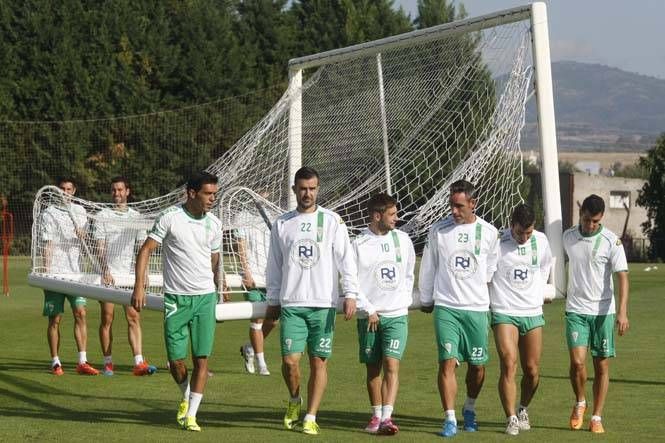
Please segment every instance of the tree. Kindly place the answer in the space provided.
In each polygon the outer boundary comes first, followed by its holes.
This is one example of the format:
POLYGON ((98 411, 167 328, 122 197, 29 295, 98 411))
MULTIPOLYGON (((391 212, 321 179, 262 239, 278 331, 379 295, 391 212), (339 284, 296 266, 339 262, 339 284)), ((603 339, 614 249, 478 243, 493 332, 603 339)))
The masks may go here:
POLYGON ((647 171, 648 177, 647 181, 639 192, 639 196, 637 200, 637 204, 647 208, 648 220, 641 225, 644 233, 650 239, 650 254, 652 258, 665 259, 665 132, 658 139, 654 147, 649 150, 646 157, 640 158, 639 165, 647 171))

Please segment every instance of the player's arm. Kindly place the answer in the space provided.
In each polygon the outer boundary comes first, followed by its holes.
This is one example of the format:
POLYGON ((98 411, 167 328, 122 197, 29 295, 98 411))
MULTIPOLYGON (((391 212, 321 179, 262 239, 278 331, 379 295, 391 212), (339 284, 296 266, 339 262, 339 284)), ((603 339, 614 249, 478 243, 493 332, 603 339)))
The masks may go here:
POLYGON ((100 265, 102 277, 102 283, 106 285, 114 285, 115 283, 113 277, 110 272, 108 265, 106 245, 106 241, 103 239, 96 239, 96 253, 99 265, 100 265))
POLYGON ((616 320, 618 331, 620 336, 625 334, 629 328, 628 311, 629 285, 628 272, 626 271, 616 272, 618 282, 619 300, 617 311, 616 320))
POLYGON ((350 320, 356 312, 356 299, 358 296, 358 273, 357 264, 352 249, 346 226, 340 219, 335 228, 335 234, 333 248, 333 252, 336 263, 342 277, 342 286, 344 293, 344 310, 345 320, 350 320))
POLYGON ((266 274, 266 297, 268 305, 265 318, 278 319, 280 315, 280 295, 282 280, 282 275, 283 257, 279 239, 279 231, 278 220, 273 225, 271 231, 266 274))
POLYGON ((139 251, 136 261, 135 270, 135 282, 131 299, 131 304, 139 313, 145 304, 145 292, 146 276, 149 260, 152 253, 160 244, 154 238, 148 238, 144 243, 139 251))
POLYGON ((242 272, 243 274, 242 283, 246 289, 254 288, 255 284, 247 258, 248 257, 247 250, 247 245, 245 239, 242 237, 238 237, 237 240, 238 254, 242 272))
POLYGON ((43 257, 44 261, 44 265, 46 273, 50 272, 52 262, 53 250, 53 243, 50 239, 45 242, 44 249, 43 257))
POLYGON ((431 229, 424 249, 419 272, 419 285, 420 295, 421 311, 428 313, 432 313, 434 304, 433 298, 434 282, 438 265, 438 252, 434 234, 431 229))

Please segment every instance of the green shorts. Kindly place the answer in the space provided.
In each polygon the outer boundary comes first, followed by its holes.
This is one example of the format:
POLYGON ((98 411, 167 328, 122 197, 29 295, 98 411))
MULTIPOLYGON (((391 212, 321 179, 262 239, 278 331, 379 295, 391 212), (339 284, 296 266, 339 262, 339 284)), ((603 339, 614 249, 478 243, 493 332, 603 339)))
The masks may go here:
POLYGON ((566 333, 568 348, 571 349, 577 347, 589 347, 591 350, 592 357, 613 357, 616 355, 615 351, 614 334, 615 314, 603 315, 591 315, 566 312, 566 333))
POLYGON ((467 362, 472 365, 483 365, 489 360, 488 349, 488 311, 482 312, 454 309, 435 305, 433 316, 435 333, 437 342, 439 362, 455 358, 459 362, 467 362))
POLYGON ((191 349, 193 357, 209 357, 212 351, 214 340, 216 323, 215 308, 218 294, 214 293, 199 295, 177 295, 164 293, 164 334, 168 360, 173 361, 187 358, 189 342, 191 337, 191 349))
POLYGON ((244 297, 245 301, 252 302, 266 302, 266 290, 262 288, 253 288, 244 293, 244 297))
POLYGON ((86 300, 84 297, 76 296, 44 290, 44 297, 43 316, 53 317, 64 313, 64 301, 66 297, 73 311, 78 307, 86 307, 86 300))
POLYGON ((388 357, 401 360, 405 350, 408 336, 408 315, 396 317, 379 317, 379 323, 377 331, 373 332, 368 332, 368 319, 358 319, 357 324, 359 344, 359 359, 360 363, 369 364, 375 364, 381 361, 383 357, 388 357))
POLYGON ((526 335, 531 330, 544 326, 545 322, 543 315, 531 316, 518 316, 496 313, 491 313, 491 325, 493 326, 499 324, 509 324, 517 327, 519 335, 522 336, 526 335))
POLYGON ((303 353, 306 345, 310 355, 328 359, 332 353, 336 312, 336 308, 323 308, 293 307, 291 308, 282 308, 280 317, 281 353, 282 357, 294 353, 303 353))

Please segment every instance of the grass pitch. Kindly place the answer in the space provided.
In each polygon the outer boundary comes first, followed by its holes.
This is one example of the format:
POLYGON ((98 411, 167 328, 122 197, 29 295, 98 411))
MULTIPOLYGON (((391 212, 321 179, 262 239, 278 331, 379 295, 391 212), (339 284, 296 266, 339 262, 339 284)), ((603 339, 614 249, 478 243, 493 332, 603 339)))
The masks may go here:
MULTIPOLYGON (((245 375, 238 349, 247 339, 247 321, 219 323, 211 366, 214 376, 209 380, 198 417, 203 433, 186 433, 175 424, 175 415, 180 393, 167 371, 160 312, 147 312, 143 314, 144 354, 160 371, 151 377, 135 377, 130 374, 133 362, 126 336, 126 324, 121 307, 117 307, 114 325, 114 357, 116 376, 83 377, 75 374, 76 352, 71 311, 66 311, 61 327, 61 354, 66 376, 56 378, 49 373, 49 357, 46 339, 46 319, 41 316, 43 298, 40 290, 26 286, 29 260, 15 257, 10 264, 11 297, 0 299, 0 317, 3 327, 0 344, 0 441, 52 440, 83 441, 160 441, 182 439, 197 441, 220 439, 227 441, 302 441, 306 436, 283 429, 281 423, 287 395, 279 370, 278 330, 267 340, 266 351, 271 377, 245 375)), ((665 348, 661 344, 665 268, 644 273, 645 265, 631 265, 630 332, 617 340, 617 358, 611 361, 611 383, 603 419, 607 433, 600 438, 604 441, 642 441, 662 439, 665 398, 665 348)), ((559 301, 545 307, 546 322, 540 388, 529 409, 533 429, 514 438, 504 435, 504 419, 497 392, 498 360, 490 338, 490 358, 485 385, 477 403, 479 433, 458 433, 456 441, 490 441, 518 439, 524 441, 600 441, 586 430, 572 432, 566 427, 574 398, 568 379, 568 360, 563 328, 563 303, 559 301)), ((400 374, 401 384, 394 416, 401 430, 393 441, 441 441, 437 435, 443 416, 436 385, 436 350, 430 315, 411 312, 409 341, 400 374)), ((364 367, 358 363, 355 323, 338 318, 333 357, 329 364, 329 385, 317 418, 322 430, 319 441, 367 441, 377 438, 361 432, 370 415, 364 380, 364 367)), ((99 304, 88 300, 88 359, 100 369, 102 358, 98 338, 99 304)), ((464 399, 464 367, 458 370, 459 391, 457 405, 458 414, 464 399)), ((591 383, 587 385, 587 400, 592 400, 591 383)), ((302 365, 304 379, 308 376, 307 366, 302 365)), ((589 377, 594 374, 589 360, 589 377)))

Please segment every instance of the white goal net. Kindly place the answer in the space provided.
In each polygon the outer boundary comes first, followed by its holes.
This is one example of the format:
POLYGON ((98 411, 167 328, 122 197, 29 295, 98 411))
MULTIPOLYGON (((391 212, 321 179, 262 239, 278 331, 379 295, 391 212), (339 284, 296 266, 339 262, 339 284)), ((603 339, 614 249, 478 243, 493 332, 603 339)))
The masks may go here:
MULTIPOLYGON (((456 180, 467 179, 479 188, 478 214, 498 227, 506 227, 511 209, 521 200, 522 165, 519 136, 524 125, 525 106, 532 87, 533 61, 530 10, 527 6, 480 19, 474 19, 291 61, 291 85, 271 111, 206 170, 219 176, 219 193, 214 213, 220 217, 224 226, 223 273, 234 292, 246 292, 248 284, 264 285, 269 223, 293 205, 291 190, 293 172, 301 165, 314 167, 321 175, 320 204, 341 214, 353 234, 369 223, 364 209, 370 195, 387 191, 399 199, 400 228, 410 235, 419 251, 430 225, 449 213, 448 186, 456 180)), ((156 199, 130 204, 131 216, 121 217, 112 205, 65 197, 52 186, 39 192, 34 207, 32 280, 35 284, 121 301, 132 290, 134 253, 159 211, 184 199, 183 188, 156 199), (100 275, 104 254, 114 256, 119 265, 113 287, 104 284, 100 275), (76 263, 64 270, 53 266, 67 257, 72 261, 76 250, 76 263), (59 234, 48 231, 53 214, 59 214, 59 234), (106 242, 100 232, 117 236, 106 242), (108 248, 117 244, 117 251, 108 248)), ((149 293, 157 297, 161 291, 161 262, 159 249, 150 262, 149 293)), ((245 309, 238 317, 250 316, 245 309)), ((156 297, 152 306, 160 306, 156 297)))

